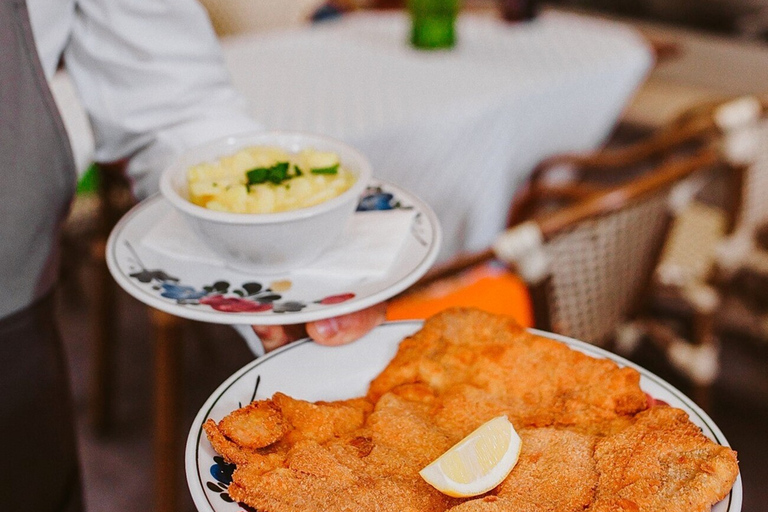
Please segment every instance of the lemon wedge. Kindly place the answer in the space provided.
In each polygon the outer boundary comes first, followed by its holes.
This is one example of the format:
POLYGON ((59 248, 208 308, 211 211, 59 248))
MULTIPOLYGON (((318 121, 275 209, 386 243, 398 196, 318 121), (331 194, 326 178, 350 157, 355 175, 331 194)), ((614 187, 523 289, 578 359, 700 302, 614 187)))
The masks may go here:
POLYGON ((483 424, 419 472, 423 479, 442 493, 455 497, 467 497, 476 496, 492 489, 504 480, 514 467, 518 460, 521 448, 521 439, 506 416, 499 416, 483 424))

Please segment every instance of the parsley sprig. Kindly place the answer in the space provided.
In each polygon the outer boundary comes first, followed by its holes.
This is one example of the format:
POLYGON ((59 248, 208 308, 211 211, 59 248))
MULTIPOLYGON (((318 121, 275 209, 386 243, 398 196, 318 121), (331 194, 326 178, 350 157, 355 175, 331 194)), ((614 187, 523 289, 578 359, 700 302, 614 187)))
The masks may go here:
MULTIPOLYGON (((247 181, 246 186, 250 191, 250 186, 269 182, 278 185, 286 181, 299 176, 303 174, 300 168, 295 163, 291 169, 289 162, 279 162, 270 167, 259 167, 246 171, 246 175, 247 181)), ((338 173, 339 163, 330 167, 318 168, 313 168, 309 171, 313 174, 321 174, 332 175, 338 173)))

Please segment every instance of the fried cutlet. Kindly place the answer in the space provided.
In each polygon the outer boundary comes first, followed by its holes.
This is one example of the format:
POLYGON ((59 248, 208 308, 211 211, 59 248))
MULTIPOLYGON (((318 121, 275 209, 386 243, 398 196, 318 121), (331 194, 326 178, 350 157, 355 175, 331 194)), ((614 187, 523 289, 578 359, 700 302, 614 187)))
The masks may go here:
POLYGON ((689 512, 702 512, 710 510, 710 505, 722 499, 729 493, 739 471, 735 451, 710 441, 689 419, 684 411, 669 406, 655 406, 636 415, 631 426, 598 441, 595 450, 595 460, 600 477, 595 502, 589 510, 593 512, 603 512, 659 510, 677 510, 689 512))
POLYGON ((583 512, 593 501, 598 481, 598 474, 593 457, 596 436, 550 427, 542 428, 524 429, 518 432, 522 440, 521 452, 518 462, 507 479, 498 486, 490 495, 470 500, 449 510, 456 512, 533 511, 583 512))
POLYGON ((253 420, 246 413, 259 415, 266 406, 248 407, 245 413, 227 417, 218 424, 212 421, 205 424, 205 429, 215 449, 225 457, 237 464, 229 490, 230 497, 264 512, 297 511, 312 512, 322 510, 347 511, 360 510, 429 512, 444 510, 459 502, 440 493, 417 476, 419 470, 451 446, 452 438, 442 432, 431 422, 429 405, 408 400, 392 393, 379 400, 364 427, 354 411, 371 412, 358 404, 337 406, 328 402, 312 409, 307 402, 293 401, 284 395, 260 403, 281 411, 288 410, 276 430, 285 432, 272 446, 256 449, 241 447, 236 451, 220 426, 241 428, 253 420), (352 419, 348 425, 338 423, 343 418, 352 419))
POLYGON ((367 397, 344 401, 311 403, 280 395, 248 405, 217 422, 210 420, 203 425, 214 448, 236 466, 229 496, 262 512, 335 511, 443 511, 466 512, 621 511, 705 511, 729 492, 738 473, 735 452, 706 438, 683 411, 665 406, 649 406, 635 370, 619 367, 610 360, 592 358, 554 341, 527 333, 509 319, 473 310, 450 310, 427 320, 423 329, 402 342, 395 358, 371 384, 367 397), (523 440, 519 462, 506 479, 488 494, 472 499, 450 498, 430 487, 417 472, 482 423, 501 414, 507 414, 523 440))
POLYGON ((463 402, 475 401, 506 413, 517 427, 534 426, 568 425, 592 431, 610 430, 614 421, 620 421, 648 407, 646 395, 639 387, 639 373, 630 368, 621 368, 608 359, 597 359, 571 349, 559 342, 528 333, 510 318, 469 309, 458 309, 439 314, 427 321, 422 329, 402 342, 393 360, 370 385, 368 399, 375 401, 386 392, 406 383, 421 383, 445 398, 447 411, 442 417, 456 426, 474 420, 474 410, 458 407, 463 402), (457 406, 451 406, 451 395, 458 395, 457 406))

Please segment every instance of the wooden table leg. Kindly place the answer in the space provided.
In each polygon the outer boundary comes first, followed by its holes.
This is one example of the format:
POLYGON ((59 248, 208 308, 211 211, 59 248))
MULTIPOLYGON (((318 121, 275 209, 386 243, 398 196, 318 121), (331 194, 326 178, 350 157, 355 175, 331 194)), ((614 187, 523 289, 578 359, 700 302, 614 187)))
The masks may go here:
POLYGON ((91 425, 95 432, 100 435, 106 434, 112 425, 115 384, 115 347, 116 285, 108 270, 104 256, 106 244, 106 239, 94 242, 93 255, 96 265, 96 277, 94 281, 96 300, 94 305, 96 317, 93 350, 93 370, 91 375, 90 390, 91 401, 90 405, 91 425))
POLYGON ((96 266, 95 277, 95 326, 93 351, 94 357, 94 365, 90 386, 90 410, 92 427, 99 434, 106 434, 112 425, 115 393, 116 348, 117 340, 115 335, 118 293, 118 288, 109 271, 106 262, 106 247, 109 234, 120 219, 135 202, 130 190, 130 184, 125 174, 126 161, 120 161, 109 164, 97 164, 98 197, 97 225, 91 245, 91 256, 96 266))
POLYGON ((154 439, 156 511, 161 512, 176 512, 178 508, 178 498, 176 486, 178 472, 183 467, 180 447, 179 424, 181 405, 180 401, 181 389, 180 385, 182 364, 181 335, 182 319, 154 309, 150 313, 155 336, 155 357, 154 368, 155 390, 154 405, 155 411, 154 439))

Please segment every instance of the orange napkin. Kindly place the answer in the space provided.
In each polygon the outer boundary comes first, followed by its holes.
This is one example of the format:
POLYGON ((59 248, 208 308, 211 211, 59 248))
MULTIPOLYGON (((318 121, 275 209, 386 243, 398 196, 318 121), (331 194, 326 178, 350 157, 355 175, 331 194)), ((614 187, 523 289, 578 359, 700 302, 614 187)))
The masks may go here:
POLYGON ((397 297, 389 302, 387 310, 387 320, 424 319, 449 307, 475 307, 493 313, 509 315, 516 319, 522 326, 529 327, 533 324, 532 310, 527 287, 519 277, 498 263, 492 262, 476 266, 453 277, 444 279, 430 285, 426 289, 397 297))

